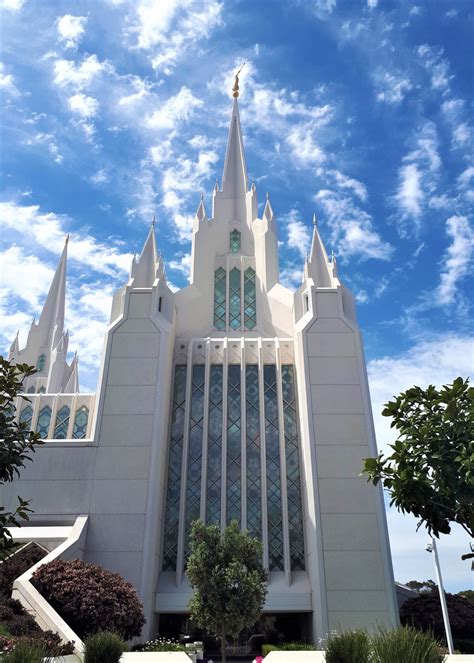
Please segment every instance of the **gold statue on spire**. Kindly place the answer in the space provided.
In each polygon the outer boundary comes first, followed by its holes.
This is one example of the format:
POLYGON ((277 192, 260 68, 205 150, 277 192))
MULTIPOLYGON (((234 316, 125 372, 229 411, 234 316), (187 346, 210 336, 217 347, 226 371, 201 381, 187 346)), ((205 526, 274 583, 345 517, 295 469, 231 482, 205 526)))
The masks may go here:
POLYGON ((236 74, 235 77, 233 89, 233 97, 238 99, 239 95, 239 75, 244 67, 246 63, 245 61, 243 64, 236 74))

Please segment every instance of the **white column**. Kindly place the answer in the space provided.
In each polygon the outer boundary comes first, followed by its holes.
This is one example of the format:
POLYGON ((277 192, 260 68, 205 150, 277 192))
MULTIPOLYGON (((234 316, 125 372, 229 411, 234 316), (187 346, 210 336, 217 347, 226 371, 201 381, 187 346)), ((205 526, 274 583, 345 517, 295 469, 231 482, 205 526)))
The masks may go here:
POLYGON ((209 412, 210 384, 210 338, 208 337, 205 342, 206 343, 205 358, 204 401, 202 451, 201 480, 200 516, 201 521, 206 523, 206 507, 207 485, 208 450, 208 434, 209 412))
POLYGON ((288 516, 287 478, 286 461, 283 403, 280 350, 278 338, 275 338, 276 371, 277 385, 278 422, 279 430, 280 460, 281 493, 282 511, 283 544, 284 564, 284 570, 288 585, 291 585, 291 567, 289 537, 288 516))
POLYGON ((261 462, 261 493, 262 515, 262 532, 263 554, 263 565, 265 569, 269 569, 268 527, 267 506, 266 459, 265 422, 264 399, 264 381, 263 370, 264 366, 262 337, 258 337, 258 353, 259 397, 260 421, 261 462))

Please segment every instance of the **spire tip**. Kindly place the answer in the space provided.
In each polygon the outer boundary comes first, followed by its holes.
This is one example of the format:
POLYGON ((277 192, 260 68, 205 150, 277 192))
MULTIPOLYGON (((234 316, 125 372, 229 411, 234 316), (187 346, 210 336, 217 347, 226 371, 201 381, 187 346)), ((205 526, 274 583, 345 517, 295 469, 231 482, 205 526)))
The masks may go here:
POLYGON ((238 99, 239 95, 239 75, 244 67, 246 63, 245 61, 243 64, 235 75, 234 84, 233 88, 232 89, 233 97, 238 99))
POLYGON ((67 246, 69 242, 70 236, 68 232, 65 239, 65 246, 67 246))

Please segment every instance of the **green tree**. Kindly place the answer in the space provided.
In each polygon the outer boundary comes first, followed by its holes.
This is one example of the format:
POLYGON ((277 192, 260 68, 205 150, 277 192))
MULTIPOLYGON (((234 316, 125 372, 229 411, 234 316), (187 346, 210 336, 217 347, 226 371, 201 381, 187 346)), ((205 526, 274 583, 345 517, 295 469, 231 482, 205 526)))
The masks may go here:
POLYGON ((430 592, 438 589, 437 584, 433 580, 429 579, 426 581, 420 581, 412 580, 402 584, 406 585, 405 586, 415 590, 421 593, 426 592, 430 592))
POLYGON ((451 528, 450 523, 457 522, 472 538, 474 534, 474 390, 467 381, 458 376, 451 385, 445 385, 439 390, 431 385, 426 389, 415 386, 386 404, 381 415, 392 418, 391 427, 398 430, 398 439, 390 447, 393 453, 386 457, 381 453, 375 458, 365 458, 364 471, 375 485, 381 480, 383 486, 391 495, 390 505, 395 505, 398 510, 410 513, 419 518, 418 528, 424 523, 430 534, 439 537, 439 533, 450 534, 451 528))
POLYGON ((251 626, 260 618, 266 594, 267 573, 262 566, 262 546, 260 541, 251 537, 246 533, 241 533, 237 522, 232 521, 222 534, 219 527, 215 525, 206 526, 200 521, 195 521, 192 526, 191 537, 191 552, 187 565, 187 574, 195 593, 189 604, 192 619, 199 627, 221 639, 222 660, 226 661, 226 636, 237 637, 241 631, 251 626))
MULTIPOLYGON (((37 372, 34 368, 25 364, 14 365, 0 355, 0 485, 12 481, 20 475, 20 469, 24 467, 26 461, 32 460, 31 454, 35 452, 37 446, 43 444, 40 435, 28 429, 28 423, 15 423, 15 399, 21 392, 24 378, 37 372)), ((0 559, 7 557, 12 551, 14 544, 8 529, 9 527, 20 526, 22 520, 28 520, 28 512, 32 511, 29 507, 29 502, 18 496, 18 504, 15 510, 11 512, 0 506, 0 559)), ((23 401, 30 401, 26 396, 21 395, 23 401)))

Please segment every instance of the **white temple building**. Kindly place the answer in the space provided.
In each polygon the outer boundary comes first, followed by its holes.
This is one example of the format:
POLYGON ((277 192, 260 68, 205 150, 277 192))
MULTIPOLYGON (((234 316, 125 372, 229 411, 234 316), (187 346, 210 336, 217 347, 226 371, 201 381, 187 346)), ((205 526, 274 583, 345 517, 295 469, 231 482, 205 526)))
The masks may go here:
POLYGON ((177 292, 170 291, 152 225, 139 258, 132 262, 130 278, 115 294, 104 347, 97 394, 79 394, 77 357, 67 364, 68 336, 64 331, 67 243, 38 323, 33 323, 24 350, 15 339, 9 354, 14 361, 35 365, 39 372, 24 382, 31 403, 20 402, 17 415, 48 439, 15 483, 2 487, 2 504, 14 503, 18 494, 31 501, 37 526, 73 521, 79 514, 89 517, 84 559, 117 571, 136 586, 145 607, 148 633, 176 634, 184 628, 191 591, 185 574, 190 525, 195 518, 223 527, 233 519, 263 542, 263 562, 270 575, 264 614, 277 630, 314 641, 336 628, 398 624, 398 615, 382 492, 360 476, 363 458, 377 454, 363 347, 352 294, 339 280, 335 258, 329 260, 316 225, 301 285, 295 293, 279 283, 277 222, 268 196, 259 219, 256 185, 248 182, 236 88, 221 187, 215 186, 209 215, 201 198, 194 220, 190 285, 177 292))

